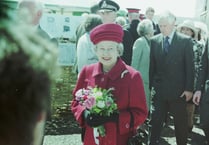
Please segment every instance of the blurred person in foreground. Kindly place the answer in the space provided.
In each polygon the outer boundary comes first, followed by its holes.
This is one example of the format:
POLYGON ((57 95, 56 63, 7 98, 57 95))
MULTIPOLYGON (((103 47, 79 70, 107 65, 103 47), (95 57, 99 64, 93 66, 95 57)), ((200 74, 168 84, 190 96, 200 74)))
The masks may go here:
POLYGON ((137 31, 140 36, 135 42, 133 46, 132 64, 130 65, 133 67, 141 73, 144 85, 146 97, 146 100, 148 108, 150 111, 151 102, 150 98, 149 81, 149 74, 150 56, 150 38, 153 36, 154 32, 153 26, 151 21, 147 19, 143 19, 139 24, 137 28, 137 31))
POLYGON ((159 16, 159 22, 158 22, 161 32, 161 34, 156 35, 151 38, 150 61, 150 89, 152 89, 153 99, 152 97, 153 104, 151 120, 151 132, 150 145, 160 145, 160 137, 164 121, 166 116, 169 111, 174 118, 174 122, 176 141, 177 145, 187 145, 188 123, 187 113, 186 109, 187 103, 192 97, 194 88, 194 77, 193 46, 191 38, 185 35, 178 33, 175 28, 176 17, 169 11, 166 11, 159 16))
POLYGON ((123 35, 123 30, 121 26, 117 24, 111 23, 106 24, 102 24, 96 27, 90 32, 90 36, 91 40, 95 45, 95 51, 99 61, 98 63, 86 66, 82 70, 80 74, 75 88, 73 92, 74 97, 71 105, 71 109, 76 119, 79 123, 81 127, 85 129, 84 138, 84 145, 127 145, 128 138, 135 132, 136 128, 144 122, 148 114, 147 109, 144 89, 142 79, 140 74, 136 70, 129 66, 124 63, 120 57, 123 52, 123 47, 122 43, 123 35), (87 88, 89 87, 100 87, 106 89, 114 88, 113 92, 112 90, 113 97, 117 105, 118 113, 112 113, 108 117, 92 114, 83 106, 77 101, 75 96, 77 91, 83 88, 87 88), (105 127, 105 136, 95 136, 95 132, 94 128, 102 125, 105 127), (131 113, 133 116, 133 128, 130 128, 131 120, 131 113), (100 140, 98 144, 96 140, 100 140))
POLYGON ((39 36, 35 34, 34 30, 24 24, 20 24, 12 20, 12 19, 7 13, 8 9, 4 6, 0 4, 0 33, 2 34, 0 40, 0 103, 0 145, 40 145, 42 141, 44 132, 44 127, 46 116, 47 106, 50 95, 50 89, 53 78, 51 72, 55 73, 55 66, 57 53, 55 47, 48 42, 44 40, 39 36))
POLYGON ((208 52, 209 46, 208 41, 206 41, 206 43, 203 55, 201 61, 199 71, 199 73, 197 81, 197 85, 196 90, 193 97, 193 102, 197 105, 199 105, 200 109, 199 111, 200 115, 200 124, 205 134, 207 142, 208 145, 209 143, 209 112, 208 114, 209 106, 209 50, 208 52))

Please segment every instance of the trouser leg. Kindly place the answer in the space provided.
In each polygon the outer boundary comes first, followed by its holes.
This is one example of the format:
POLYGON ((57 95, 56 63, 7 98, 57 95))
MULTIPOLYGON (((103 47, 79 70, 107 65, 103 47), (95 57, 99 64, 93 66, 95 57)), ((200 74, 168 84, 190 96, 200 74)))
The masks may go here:
POLYGON ((209 145, 209 127, 207 128, 203 128, 205 135, 208 145, 209 145))
POLYGON ((209 108, 209 96, 208 91, 202 98, 200 105, 200 111, 199 109, 200 117, 200 124, 204 132, 208 145, 209 145, 209 112, 208 114, 209 108))
POLYGON ((194 121, 193 122, 194 118, 195 105, 192 103, 187 103, 187 107, 185 108, 187 108, 188 122, 188 131, 191 132, 193 127, 194 121))
POLYGON ((166 102, 155 98, 154 100, 153 98, 153 108, 154 108, 152 112, 151 119, 151 132, 150 141, 150 145, 159 145, 159 142, 162 129, 163 124, 165 119, 164 120, 165 116, 165 115, 167 111, 166 102))
POLYGON ((176 101, 170 102, 170 106, 171 112, 173 115, 174 119, 175 133, 177 145, 185 145, 187 144, 188 128, 188 120, 186 106, 187 104, 185 100, 181 99, 177 99, 176 101))

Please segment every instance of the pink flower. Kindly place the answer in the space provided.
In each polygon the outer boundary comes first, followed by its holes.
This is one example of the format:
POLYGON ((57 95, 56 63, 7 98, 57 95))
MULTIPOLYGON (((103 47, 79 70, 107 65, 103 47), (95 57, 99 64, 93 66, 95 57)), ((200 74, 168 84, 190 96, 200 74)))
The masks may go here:
MULTIPOLYGON (((115 89, 112 88, 108 89, 104 89, 97 87, 91 88, 93 87, 88 87, 87 89, 83 88, 84 89, 79 89, 75 94, 75 99, 77 100, 78 104, 89 110, 91 114, 98 114, 102 116, 109 116, 111 113, 116 112, 117 112, 117 105, 114 101, 112 97, 111 91, 115 89)), ((103 125, 101 125, 100 128, 98 126, 99 133, 101 136, 105 136, 105 129, 103 125)))
POLYGON ((108 101, 107 100, 106 105, 107 107, 111 106, 112 102, 108 101))
POLYGON ((83 90, 83 94, 87 96, 90 94, 90 90, 84 89, 83 90))
POLYGON ((88 99, 88 97, 89 96, 85 95, 83 97, 84 100, 88 99))
POLYGON ((91 109, 96 103, 96 99, 94 97, 90 97, 84 101, 84 105, 87 109, 91 109))
POLYGON ((78 101, 80 101, 83 97, 83 92, 82 94, 83 90, 84 89, 80 89, 75 93, 75 97, 77 98, 74 98, 78 101))

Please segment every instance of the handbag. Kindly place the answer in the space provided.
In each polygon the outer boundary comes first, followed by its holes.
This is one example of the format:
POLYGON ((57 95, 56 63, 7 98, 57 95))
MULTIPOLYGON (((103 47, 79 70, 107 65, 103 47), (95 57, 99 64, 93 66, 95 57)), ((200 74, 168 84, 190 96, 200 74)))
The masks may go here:
POLYGON ((127 108, 127 110, 130 114, 130 130, 132 133, 132 135, 128 138, 127 145, 147 145, 148 141, 148 131, 141 126, 137 128, 136 133, 134 133, 134 116, 130 109, 129 110, 130 106, 130 95, 129 98, 128 103, 129 108, 127 108))
MULTIPOLYGON (((129 137, 127 143, 127 145, 146 145, 147 143, 148 136, 148 132, 143 128, 139 127, 140 128, 137 128, 136 134, 134 134, 134 130, 132 136, 129 137)), ((131 111, 129 109, 130 116, 131 114, 130 125, 130 130, 133 130, 134 125, 134 117, 131 111)))

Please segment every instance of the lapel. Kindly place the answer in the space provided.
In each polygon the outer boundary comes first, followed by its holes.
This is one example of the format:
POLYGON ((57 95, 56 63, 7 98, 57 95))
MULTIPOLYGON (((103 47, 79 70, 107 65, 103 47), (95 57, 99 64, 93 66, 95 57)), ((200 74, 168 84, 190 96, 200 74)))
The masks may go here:
MULTIPOLYGON (((108 78, 112 80, 113 81, 119 78, 123 78, 123 77, 127 72, 128 74, 128 69, 127 71, 126 66, 120 57, 117 62, 113 68, 107 73, 108 78)), ((93 77, 96 77, 100 75, 103 75, 102 69, 102 65, 100 62, 96 64, 92 74, 93 77)))
POLYGON ((157 48, 157 50, 156 54, 160 56, 164 56, 165 52, 164 54, 163 43, 163 36, 160 32, 160 35, 159 33, 155 40, 156 42, 155 46, 153 46, 157 48))
POLYGON ((164 53, 163 42, 164 41, 163 36, 161 33, 159 39, 160 40, 159 44, 161 45, 161 53, 164 53))
POLYGON ((176 46, 176 43, 175 43, 177 39, 177 35, 175 31, 172 39, 170 45, 169 51, 171 51, 171 52, 175 49, 174 46, 176 46))
POLYGON ((163 34, 161 33, 162 34, 158 34, 154 40, 156 42, 153 44, 151 44, 151 47, 155 48, 153 49, 155 54, 156 59, 158 60, 159 64, 161 64, 161 67, 163 67, 165 63, 166 54, 164 53, 163 44, 163 34))

